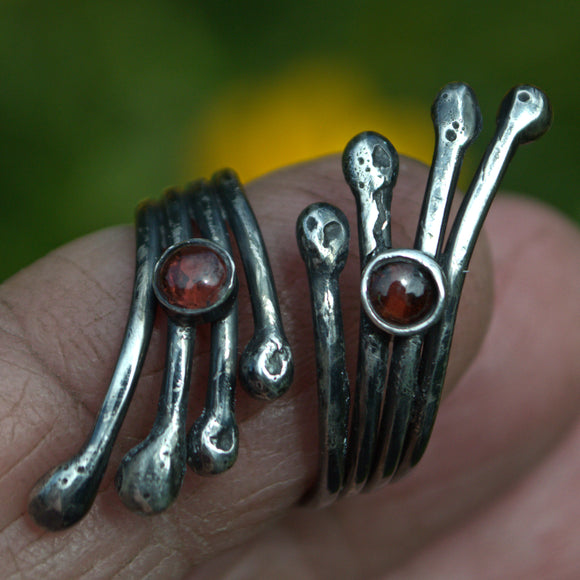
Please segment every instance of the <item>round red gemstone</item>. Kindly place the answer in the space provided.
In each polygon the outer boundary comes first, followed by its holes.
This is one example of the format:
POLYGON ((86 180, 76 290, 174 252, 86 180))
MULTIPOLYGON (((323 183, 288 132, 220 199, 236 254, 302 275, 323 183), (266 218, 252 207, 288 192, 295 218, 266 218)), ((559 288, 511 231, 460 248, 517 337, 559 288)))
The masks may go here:
POLYGON ((158 287, 169 304, 186 309, 195 310, 207 308, 217 304, 228 278, 228 268, 222 257, 214 249, 201 245, 184 245, 167 256, 160 269, 158 279, 158 287))
POLYGON ((417 323, 428 315, 432 310, 435 304, 437 296, 437 290, 435 282, 429 273, 418 265, 402 261, 393 261, 380 264, 370 275, 367 287, 367 294, 369 301, 377 315, 387 323, 401 326, 417 323))

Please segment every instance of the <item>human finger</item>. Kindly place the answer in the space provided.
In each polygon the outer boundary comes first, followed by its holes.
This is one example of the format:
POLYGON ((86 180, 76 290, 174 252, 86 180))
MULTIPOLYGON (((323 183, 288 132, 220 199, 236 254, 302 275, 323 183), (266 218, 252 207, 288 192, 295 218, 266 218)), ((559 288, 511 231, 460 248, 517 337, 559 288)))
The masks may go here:
MULTIPOLYGON (((73 564, 79 569, 98 565, 107 573, 152 569, 164 561, 164 573, 177 573, 240 542, 289 510, 312 484, 316 469, 315 369, 311 333, 309 306, 305 298, 306 278, 293 236, 296 217, 310 202, 325 200, 341 206, 354 223, 354 202, 342 178, 337 156, 274 173, 249 186, 248 192, 266 239, 276 280, 288 336, 294 348, 297 369, 294 387, 285 398, 266 406, 240 394, 238 403, 241 449, 236 467, 218 478, 187 477, 179 501, 163 515, 144 520, 123 508, 112 487, 113 469, 109 469, 91 513, 78 525, 58 535, 44 534, 25 516, 26 492, 43 472, 73 454, 88 433, 112 371, 126 318, 132 281, 133 237, 129 228, 115 228, 86 237, 58 250, 3 285, 2 391, 5 413, 0 426, 4 439, 12 442, 3 458, 0 493, 15 500, 4 504, 1 519, 3 545, 17 565, 24 564, 31 570, 59 575, 73 564)), ((464 311, 457 328, 459 340, 450 361, 449 384, 454 384, 475 354, 485 332, 489 311, 489 261, 483 243, 473 262, 473 270, 464 292, 464 303, 476 305, 464 311)), ((155 331, 143 376, 111 461, 115 467, 125 452, 146 435, 153 416, 162 363, 163 323, 155 331)), ((407 160, 402 163, 393 207, 393 235, 396 245, 410 246, 427 175, 425 167, 407 160)), ((354 243, 349 267, 342 277, 346 340, 350 344, 356 344, 359 277, 354 243)), ((204 385, 203 361, 208 356, 201 337, 196 363, 197 373, 191 410, 198 409, 202 398, 198 384, 204 385)), ((241 343, 249 339, 251 330, 249 302, 240 298, 241 343)))

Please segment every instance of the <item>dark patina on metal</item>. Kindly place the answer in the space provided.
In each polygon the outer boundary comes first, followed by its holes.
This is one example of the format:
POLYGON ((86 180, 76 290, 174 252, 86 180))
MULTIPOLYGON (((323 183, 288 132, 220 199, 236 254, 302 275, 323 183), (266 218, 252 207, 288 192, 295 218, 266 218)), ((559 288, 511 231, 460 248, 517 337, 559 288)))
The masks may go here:
POLYGON ((497 120, 497 128, 450 229, 447 244, 443 244, 451 203, 465 151, 481 130, 481 115, 474 92, 464 83, 450 83, 441 90, 432 106, 436 145, 413 249, 392 249, 390 205, 397 176, 398 155, 388 140, 372 131, 359 134, 350 141, 343 154, 343 171, 357 205, 361 277, 361 314, 356 384, 352 411, 348 409, 348 382, 344 360, 345 347, 339 314, 327 305, 339 308, 336 275, 343 265, 342 259, 329 280, 321 282, 320 254, 328 251, 317 228, 309 228, 309 224, 332 220, 348 231, 338 209, 316 204, 304 210, 297 223, 298 243, 309 274, 317 355, 320 428, 320 475, 313 501, 324 506, 341 496, 372 488, 403 476, 421 459, 430 437, 439 404, 445 376, 457 310, 468 265, 486 215, 506 169, 518 145, 539 138, 551 125, 551 109, 548 99, 538 88, 524 84, 511 90, 502 101, 497 120), (378 297, 374 277, 392 264, 405 265, 405 273, 378 297), (400 300, 412 301, 420 292, 412 288, 413 272, 427 284, 428 302, 422 307, 400 306, 400 300))

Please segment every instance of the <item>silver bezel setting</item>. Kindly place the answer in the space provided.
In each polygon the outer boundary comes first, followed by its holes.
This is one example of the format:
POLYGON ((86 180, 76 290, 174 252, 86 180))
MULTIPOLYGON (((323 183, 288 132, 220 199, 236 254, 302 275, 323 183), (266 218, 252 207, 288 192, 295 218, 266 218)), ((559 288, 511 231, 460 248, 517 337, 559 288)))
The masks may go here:
POLYGON ((185 324, 213 322, 222 318, 228 313, 237 295, 238 285, 235 264, 231 255, 220 246, 210 240, 202 238, 194 238, 183 242, 172 245, 165 250, 156 264, 153 279, 154 291, 157 299, 163 308, 172 319, 180 323, 185 324), (195 309, 180 307, 168 301, 161 287, 160 277, 163 266, 176 253, 188 247, 204 247, 218 254, 225 264, 227 272, 227 278, 217 301, 209 307, 195 309))
POLYGON ((363 270, 361 280, 361 299, 364 310, 372 322, 380 329, 391 334, 399 336, 408 336, 424 332, 437 322, 441 316, 445 305, 446 289, 445 276, 436 261, 420 251, 408 249, 396 249, 380 253, 369 262, 363 270), (411 264, 428 273, 433 281, 437 295, 434 305, 427 315, 419 321, 404 325, 397 325, 386 321, 374 310, 368 295, 368 286, 371 275, 378 268, 390 263, 402 263, 400 262, 411 264))

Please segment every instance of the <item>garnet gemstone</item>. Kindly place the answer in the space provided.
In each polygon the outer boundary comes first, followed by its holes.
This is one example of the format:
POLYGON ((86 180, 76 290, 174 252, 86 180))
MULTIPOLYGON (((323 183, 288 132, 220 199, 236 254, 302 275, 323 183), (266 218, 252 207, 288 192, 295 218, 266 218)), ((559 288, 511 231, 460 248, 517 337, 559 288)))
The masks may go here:
POLYGON ((435 282, 429 272, 418 265, 402 261, 391 261, 379 265, 370 275, 367 287, 367 294, 369 301, 377 315, 387 323, 399 326, 414 324, 427 316, 433 310, 437 297, 437 290, 435 282))
POLYGON ((158 277, 158 286, 167 301, 171 305, 185 309, 196 310, 209 308, 218 302, 228 278, 228 268, 222 257, 214 250, 203 245, 183 245, 168 255, 161 266, 158 277))

